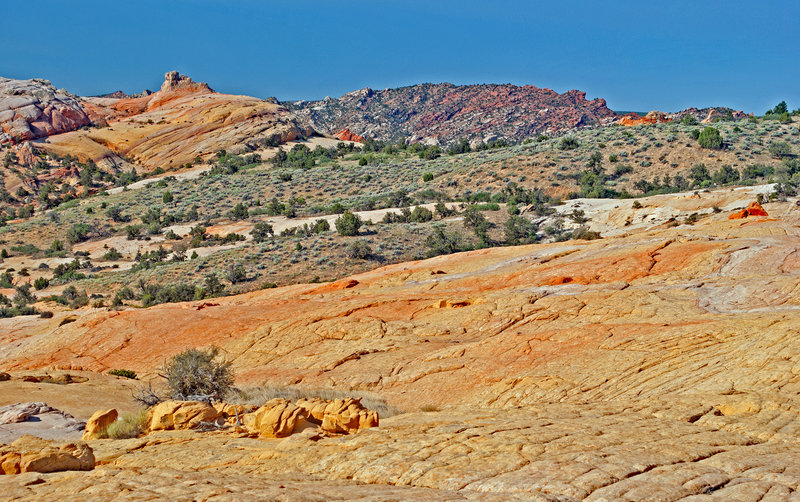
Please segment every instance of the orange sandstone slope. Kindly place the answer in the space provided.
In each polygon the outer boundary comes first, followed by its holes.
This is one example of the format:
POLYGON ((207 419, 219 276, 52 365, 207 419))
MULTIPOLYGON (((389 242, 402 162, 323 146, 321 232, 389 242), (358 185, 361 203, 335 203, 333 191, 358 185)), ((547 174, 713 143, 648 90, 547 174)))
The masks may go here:
POLYGON ((197 83, 176 72, 168 72, 160 90, 154 94, 132 98, 84 98, 84 103, 92 122, 109 126, 59 134, 37 142, 37 146, 61 155, 69 154, 98 161, 109 159, 118 166, 120 157, 131 159, 148 168, 176 166, 191 161, 198 156, 207 156, 223 149, 240 151, 246 145, 261 146, 264 139, 276 137, 282 142, 313 134, 311 130, 299 124, 291 112, 278 104, 252 97, 215 93, 206 83, 197 83))
POLYGON ((770 216, 730 220, 727 213, 711 214, 693 225, 663 226, 598 240, 488 249, 389 266, 329 284, 292 286, 203 302, 162 305, 147 309, 123 311, 85 310, 76 312, 76 321, 60 326, 62 314, 50 319, 2 320, 0 369, 61 368, 100 371, 122 367, 143 374, 154 372, 169 356, 191 346, 219 345, 233 362, 240 385, 267 383, 373 390, 402 407, 416 407, 421 403, 516 407, 544 401, 650 399, 708 393, 751 392, 800 406, 800 316, 798 237, 800 230, 800 209, 790 202, 765 204, 770 216))

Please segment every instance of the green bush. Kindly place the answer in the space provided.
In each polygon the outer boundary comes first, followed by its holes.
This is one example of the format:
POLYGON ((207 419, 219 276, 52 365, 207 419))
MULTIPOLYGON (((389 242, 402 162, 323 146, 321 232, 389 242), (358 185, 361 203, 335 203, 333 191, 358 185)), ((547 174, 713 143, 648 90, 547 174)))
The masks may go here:
POLYGON ((162 374, 166 379, 170 395, 173 399, 184 400, 191 400, 203 396, 209 396, 218 399, 224 398, 232 389, 234 378, 230 362, 215 362, 219 353, 219 348, 213 347, 206 351, 195 349, 189 349, 171 358, 163 369, 162 374))
POLYGON ((537 232, 538 226, 530 220, 521 216, 511 215, 505 224, 505 237, 507 245, 516 245, 533 243, 538 240, 537 232))
POLYGON ((684 125, 689 126, 695 125, 698 123, 696 119, 693 115, 687 113, 687 114, 682 117, 680 122, 684 125))
POLYGON ((464 250, 461 238, 458 233, 454 233, 446 232, 442 226, 436 226, 431 234, 427 237, 425 242, 429 250, 427 254, 428 257, 451 254, 464 250))
POLYGON ((43 277, 38 277, 34 282, 34 288, 37 290, 46 289, 49 285, 49 281, 47 278, 43 277))
POLYGON ((425 207, 420 206, 416 206, 409 216, 409 221, 414 222, 421 223, 431 221, 433 218, 433 213, 425 207))
POLYGON ((707 127, 698 135, 698 140, 699 144, 702 148, 718 150, 722 149, 724 146, 724 142, 719 130, 713 127, 707 127))
POLYGON ((261 243, 274 236, 274 230, 272 225, 266 222, 260 222, 255 224, 253 229, 251 232, 254 242, 261 243))
POLYGON ((137 375, 136 375, 135 371, 123 369, 113 369, 108 372, 109 374, 114 376, 118 376, 131 379, 137 379, 137 375))
POLYGON ((580 146, 578 140, 572 137, 563 137, 559 143, 559 149, 564 150, 570 150, 578 148, 580 146))
POLYGON ((786 142, 782 141, 776 141, 769 144, 768 148, 768 152, 775 157, 779 158, 783 158, 792 156, 792 149, 790 144, 786 142))
POLYGON ((345 210, 335 222, 336 229, 341 236, 354 236, 358 234, 359 230, 363 223, 359 216, 356 215, 349 211, 345 210))
POLYGON ((69 243, 74 244, 85 241, 88 237, 88 235, 90 228, 87 224, 83 223, 76 223, 67 231, 66 238, 69 243))
POLYGON ((373 253, 372 249, 369 245, 366 240, 356 240, 349 245, 346 250, 346 253, 348 257, 355 259, 367 260, 371 257, 373 253))

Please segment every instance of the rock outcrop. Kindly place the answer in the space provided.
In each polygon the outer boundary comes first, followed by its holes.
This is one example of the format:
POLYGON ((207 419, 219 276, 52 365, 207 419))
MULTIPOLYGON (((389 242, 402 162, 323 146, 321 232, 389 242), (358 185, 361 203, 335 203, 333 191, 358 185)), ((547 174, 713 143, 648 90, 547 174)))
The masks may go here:
POLYGON ((319 399, 299 400, 296 405, 305 410, 308 420, 320 426, 325 432, 350 434, 379 425, 378 413, 367 409, 362 406, 360 400, 351 398, 328 401, 319 399))
POLYGON ((64 90, 57 90, 50 82, 41 79, 17 80, 0 77, 0 143, 15 143, 76 130, 91 123, 89 118, 82 105, 80 99, 64 90))
POLYGON ((729 215, 729 219, 741 219, 746 218, 750 216, 762 216, 764 217, 769 216, 759 202, 753 201, 746 208, 729 215))
POLYGON ((285 107, 253 97, 229 95, 214 92, 207 84, 194 82, 189 78, 176 72, 168 72, 160 90, 155 93, 132 98, 85 98, 84 105, 95 123, 109 126, 53 136, 37 146, 59 155, 70 154, 84 159, 90 158, 101 164, 109 158, 117 165, 124 156, 149 169, 176 167, 192 161, 198 157, 206 158, 223 149, 233 153, 262 147, 266 140, 284 142, 311 135, 315 131, 300 124, 292 113, 285 107))
POLYGON ((617 124, 625 126, 631 126, 647 124, 652 124, 665 123, 671 121, 663 112, 657 111, 649 111, 643 118, 634 112, 627 114, 616 122, 617 124))
POLYGON ((201 422, 212 422, 222 416, 222 412, 218 410, 210 404, 204 402, 188 401, 166 401, 158 404, 151 409, 148 428, 150 431, 190 429, 197 427, 201 422))
POLYGON ((713 107, 709 108, 688 108, 679 112, 667 114, 668 119, 679 120, 687 115, 691 115, 697 121, 701 123, 710 123, 717 119, 739 121, 747 118, 751 116, 740 110, 737 110, 725 107, 713 107))
POLYGON ((84 443, 58 443, 31 436, 24 436, 8 445, 0 445, 0 474, 17 474, 29 472, 46 473, 64 471, 86 471, 95 468, 95 458, 92 449, 84 443))
POLYGON ((305 409, 293 404, 288 400, 276 398, 269 401, 253 412, 244 415, 243 420, 244 425, 247 430, 264 438, 280 438, 287 437, 308 427, 307 414, 305 409))
POLYGON ((367 140, 362 136, 357 135, 353 133, 347 128, 335 134, 335 137, 343 141, 350 141, 362 143, 367 140))
POLYGON ((99 410, 90 417, 86 424, 85 431, 82 438, 83 440, 98 439, 102 437, 110 425, 116 421, 118 417, 118 413, 116 409, 111 409, 107 410, 99 410))
POLYGON ((403 140, 446 145, 461 139, 475 140, 506 139, 513 142, 541 133, 550 133, 590 125, 596 125, 615 115, 602 99, 587 100, 584 92, 573 90, 562 94, 530 85, 518 86, 507 84, 468 85, 458 86, 449 83, 427 84, 377 91, 367 88, 349 93, 337 99, 326 98, 322 101, 286 103, 302 120, 315 130, 332 135, 347 131, 356 136, 394 142, 403 140))

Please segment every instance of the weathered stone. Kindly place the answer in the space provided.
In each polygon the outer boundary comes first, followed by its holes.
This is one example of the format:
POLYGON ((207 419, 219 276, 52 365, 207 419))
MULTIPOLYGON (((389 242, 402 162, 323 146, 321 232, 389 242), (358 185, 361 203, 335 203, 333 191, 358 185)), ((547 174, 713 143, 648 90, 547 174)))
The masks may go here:
POLYGON ((222 416, 221 412, 208 403, 191 401, 165 401, 154 406, 151 410, 149 425, 149 430, 154 431, 161 430, 184 429, 190 429, 194 428, 201 422, 212 422, 222 416))
POLYGON ((276 398, 269 401, 253 412, 244 415, 243 422, 248 431, 266 438, 279 438, 286 437, 307 427, 307 412, 302 408, 293 404, 288 400, 276 398))
POLYGON ((31 436, 23 436, 9 445, 0 445, 0 474, 17 474, 27 472, 38 472, 43 473, 74 470, 92 470, 96 464, 92 449, 84 443, 58 443, 31 436))
POLYGON ((330 401, 318 399, 304 399, 297 401, 296 405, 305 410, 309 420, 319 425, 325 432, 350 434, 366 428, 377 427, 379 423, 378 413, 373 410, 368 410, 361 405, 360 399, 347 398, 330 401))
POLYGON ((118 413, 116 409, 110 409, 108 410, 99 410, 90 417, 86 424, 85 431, 82 438, 83 440, 98 439, 103 436, 107 428, 118 419, 118 413))

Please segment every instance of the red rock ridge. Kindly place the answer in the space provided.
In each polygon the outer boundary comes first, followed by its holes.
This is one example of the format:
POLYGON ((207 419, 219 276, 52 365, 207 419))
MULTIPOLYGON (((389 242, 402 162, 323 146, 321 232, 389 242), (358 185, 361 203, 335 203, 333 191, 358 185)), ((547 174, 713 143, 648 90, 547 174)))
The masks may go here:
POLYGON ((363 143, 367 140, 362 136, 360 136, 353 133, 347 128, 337 133, 335 136, 342 141, 351 141, 356 142, 363 143))

